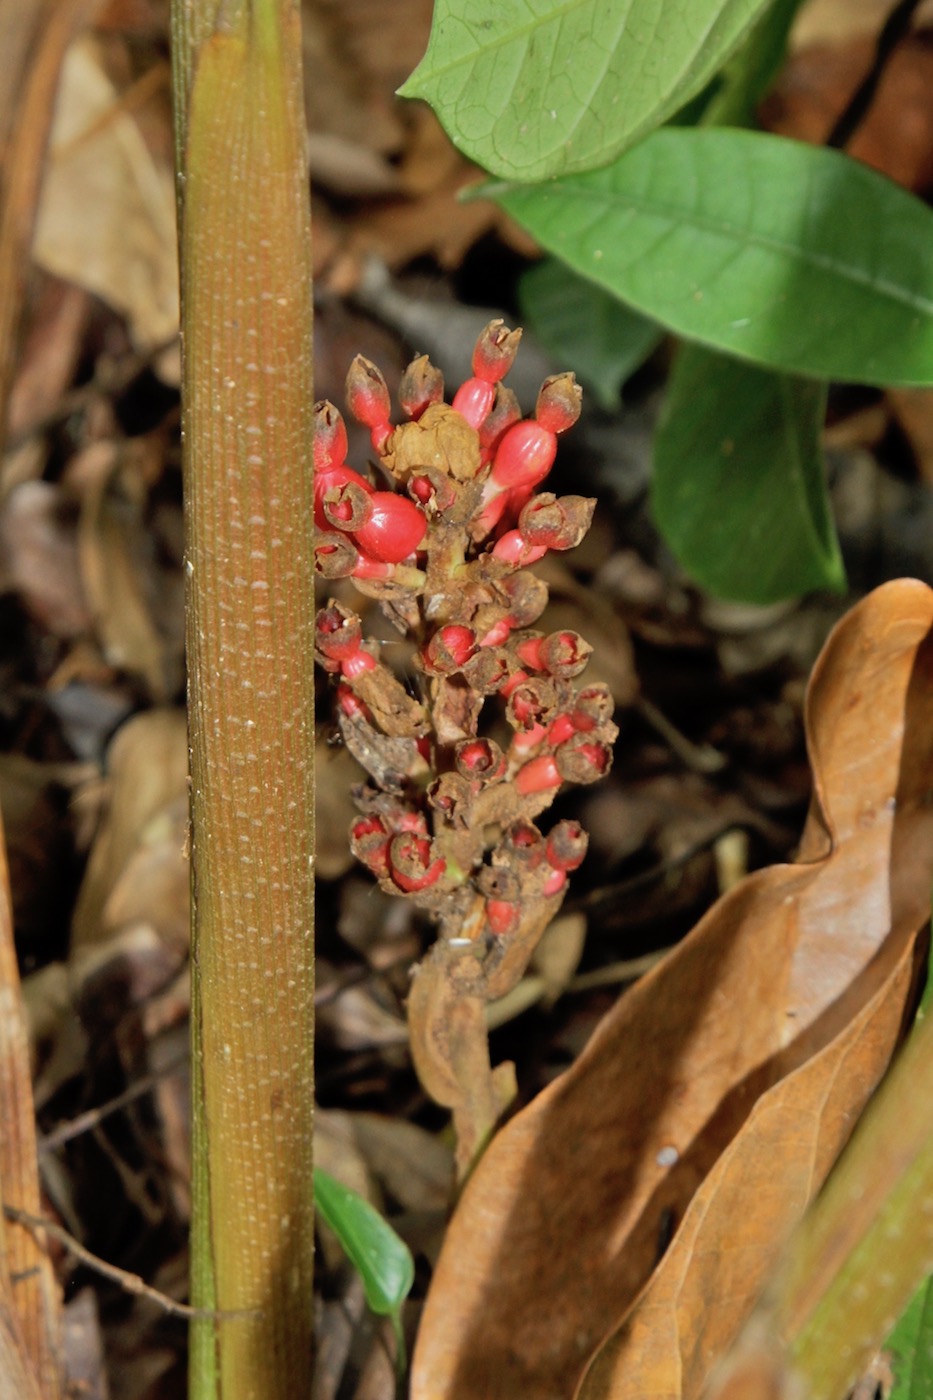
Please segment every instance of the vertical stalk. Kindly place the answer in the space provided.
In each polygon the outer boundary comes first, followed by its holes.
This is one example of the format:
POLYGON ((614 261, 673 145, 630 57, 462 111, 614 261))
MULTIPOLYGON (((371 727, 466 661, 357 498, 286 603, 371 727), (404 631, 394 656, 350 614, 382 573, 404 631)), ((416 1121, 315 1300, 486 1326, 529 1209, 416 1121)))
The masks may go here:
POLYGON ((193 1324, 190 1395, 196 1400, 297 1400, 310 1394, 313 1242, 312 1155, 312 893, 313 807, 311 480, 311 276, 298 8, 291 0, 175 0, 176 129, 180 154, 184 453, 192 832, 194 1121, 192 1299, 221 1316, 193 1324))

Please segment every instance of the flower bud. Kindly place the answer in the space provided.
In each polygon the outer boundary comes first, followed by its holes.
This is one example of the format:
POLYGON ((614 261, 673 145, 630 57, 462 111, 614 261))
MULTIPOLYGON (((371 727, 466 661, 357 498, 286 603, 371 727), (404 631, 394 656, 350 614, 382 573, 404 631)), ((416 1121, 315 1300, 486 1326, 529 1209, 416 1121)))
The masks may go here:
POLYGON ((508 721, 518 730, 529 730, 534 726, 546 723, 553 717, 557 702, 556 691, 550 681, 537 677, 528 679, 512 690, 509 695, 506 711, 508 721))
POLYGON ((345 460, 348 448, 348 440, 343 418, 335 406, 327 400, 320 400, 313 407, 313 459, 315 473, 326 473, 339 467, 345 460))
POLYGON ((412 501, 391 491, 375 491, 371 497, 371 513, 365 523, 353 533, 360 551, 372 559, 388 563, 400 563, 419 547, 426 533, 427 523, 424 515, 412 501))
POLYGON ((427 788, 427 800, 432 808, 442 814, 445 820, 455 826, 464 828, 467 824, 473 799, 473 795, 469 782, 458 773, 447 772, 432 781, 427 788))
POLYGON ((529 546, 543 546, 548 549, 567 550, 578 546, 590 527, 595 506, 595 499, 576 496, 557 497, 551 493, 541 493, 532 497, 523 507, 519 516, 518 529, 529 546))
POLYGON ((403 374, 399 385, 398 396, 399 402, 408 417, 417 421, 430 404, 442 402, 444 395, 444 381, 442 372, 431 363, 427 355, 422 355, 411 362, 403 374))
POLYGON ((513 363, 522 337, 522 329, 508 330, 502 319, 494 319, 488 323, 477 339, 472 358, 472 369, 476 377, 491 384, 498 383, 507 374, 513 363))
POLYGON ((346 380, 346 399, 353 416, 371 430, 371 440, 376 451, 381 453, 392 430, 390 419, 390 400, 387 386, 381 371, 370 361, 361 355, 357 355, 351 364, 346 380))
MULTIPOLYGON (((335 499, 342 488, 352 485, 357 492, 367 495, 373 494, 373 487, 364 478, 345 463, 331 470, 316 472, 314 480, 314 510, 315 524, 319 530, 326 531, 334 527, 332 523, 325 512, 325 498, 335 499)), ((337 528, 342 529, 343 525, 338 523, 337 528)))
POLYGON ((425 889, 437 883, 446 868, 445 862, 442 858, 434 856, 433 844, 427 837, 409 832, 403 832, 393 837, 388 850, 389 873, 393 883, 404 893, 414 893, 425 889))
POLYGON ((507 684, 512 672, 512 666, 508 653, 498 646, 487 645, 485 639, 482 646, 463 666, 464 679, 473 691, 483 695, 498 693, 507 684))
POLYGON ((567 430, 579 419, 582 401, 582 391, 572 373, 567 372, 547 377, 538 395, 535 411, 535 418, 542 427, 556 434, 567 430))

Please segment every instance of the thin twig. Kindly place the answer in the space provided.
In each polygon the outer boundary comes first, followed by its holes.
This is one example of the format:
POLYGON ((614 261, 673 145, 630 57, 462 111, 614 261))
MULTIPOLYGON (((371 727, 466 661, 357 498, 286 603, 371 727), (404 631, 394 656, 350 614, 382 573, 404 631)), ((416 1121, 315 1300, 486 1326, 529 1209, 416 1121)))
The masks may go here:
POLYGON ((922 0, 898 0, 881 30, 877 42, 872 66, 843 111, 837 119, 826 141, 828 147, 842 149, 846 147, 868 113, 887 65, 896 48, 910 30, 913 16, 922 0))
POLYGON ((40 1153, 47 1153, 60 1147, 96 1127, 105 1119, 151 1091, 162 1080, 186 1063, 189 1057, 186 1051, 171 1059, 157 1071, 150 1073, 131 1084, 128 1088, 101 1105, 88 1109, 75 1117, 60 1124, 54 1129, 39 1139, 37 1146, 40 1153))
POLYGON ((177 1301, 144 1282, 141 1277, 107 1262, 87 1249, 64 1228, 45 1218, 34 1215, 3 1202, 3 1211, 5 1218, 26 1228, 41 1242, 43 1233, 60 1243, 83 1264, 98 1274, 118 1284, 125 1292, 149 1299, 167 1313, 187 1319, 204 1319, 223 1320, 256 1315, 256 1310, 249 1309, 220 1311, 194 1307, 177 1301))

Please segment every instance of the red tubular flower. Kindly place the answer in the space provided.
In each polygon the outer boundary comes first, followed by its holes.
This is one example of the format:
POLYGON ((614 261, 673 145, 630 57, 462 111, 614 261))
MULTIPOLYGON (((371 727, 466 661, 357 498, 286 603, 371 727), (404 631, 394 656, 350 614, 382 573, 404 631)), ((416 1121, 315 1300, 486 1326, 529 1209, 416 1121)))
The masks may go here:
POLYGON ((358 484, 352 481, 347 481, 342 485, 328 488, 321 498, 321 508, 328 527, 352 533, 361 529, 371 517, 373 510, 372 500, 374 495, 372 488, 358 484))
POLYGON ((503 849, 508 855, 510 863, 516 863, 528 871, 536 870, 545 858, 546 850, 543 837, 532 822, 517 822, 508 829, 503 838, 503 849))
POLYGON ((317 535, 314 545, 315 570, 324 577, 330 579, 342 578, 351 576, 359 565, 360 556, 352 541, 344 535, 337 532, 328 532, 317 535))
POLYGON ((548 377, 544 382, 538 396, 535 411, 535 418, 542 427, 554 433, 562 433, 575 424, 579 417, 582 403, 582 391, 572 373, 566 372, 548 377))
POLYGON ((558 716, 549 727, 547 733, 548 744, 553 748, 569 739, 577 730, 572 715, 565 713, 558 716))
POLYGON ((524 729, 517 731, 512 740, 510 747, 510 755, 513 760, 526 757, 539 748, 547 738, 547 730, 543 724, 534 723, 524 729))
POLYGON ((328 518, 325 508, 325 498, 335 499, 342 489, 352 487, 357 492, 370 496, 373 492, 373 488, 364 478, 344 462, 336 467, 316 471, 314 481, 314 507, 315 523, 320 530, 327 531, 333 528, 333 522, 328 518))
POLYGON ((514 529, 501 536, 494 546, 492 553, 495 558, 519 567, 527 566, 537 562, 547 554, 549 546, 531 544, 525 539, 518 529, 514 529))
POLYGON ((532 637, 518 643, 516 650, 522 663, 534 669, 556 677, 571 678, 581 673, 588 661, 592 648, 578 633, 568 630, 552 633, 545 637, 532 637))
POLYGON ((406 369, 399 384, 398 399, 404 411, 409 418, 417 420, 430 404, 442 402, 444 395, 444 381, 442 372, 431 363, 427 355, 422 355, 414 360, 406 369))
POLYGON ((499 899, 487 899, 485 911, 488 928, 497 937, 506 937, 517 928, 521 914, 521 907, 517 902, 499 899))
POLYGON ((522 508, 519 518, 518 529, 529 546, 543 546, 548 549, 567 550, 577 546, 590 528, 596 499, 574 496, 558 497, 549 492, 532 496, 522 508))
POLYGON ((315 473, 320 473, 334 470, 344 463, 348 448, 348 440, 345 426, 342 416, 333 404, 326 400, 320 400, 313 407, 313 460, 315 473))
POLYGON ((557 697, 554 687, 548 680, 538 677, 527 679, 517 686, 510 689, 506 712, 509 723, 518 730, 529 730, 534 727, 548 723, 552 718, 556 709, 557 697))
POLYGON ((567 882, 567 875, 564 870, 554 869, 546 879, 542 888, 542 893, 547 897, 551 897, 559 893, 563 889, 567 882))
POLYGON ((499 780, 504 775, 506 764, 502 750, 496 742, 486 737, 462 741, 456 748, 455 759, 458 772, 464 777, 485 785, 499 780))
POLYGON ((356 654, 361 649, 362 631, 360 619, 357 615, 331 599, 326 607, 318 611, 315 620, 315 646, 319 657, 327 670, 338 670, 341 662, 356 654))
POLYGON ((560 786, 564 780, 559 770, 554 755, 544 754, 529 760, 518 772, 515 779, 516 788, 523 797, 547 791, 560 786))
POLYGON ((493 384, 476 377, 467 380, 458 388, 451 405, 474 429, 478 429, 492 408, 495 392, 493 384))
POLYGON ((430 513, 440 513, 451 507, 456 499, 456 485, 443 471, 435 467, 425 467, 408 477, 407 488, 410 495, 418 504, 430 513))
POLYGON ((532 488, 546 477, 554 461, 557 445, 556 434, 534 420, 524 420, 513 425, 503 436, 496 451, 490 478, 491 483, 501 491, 520 486, 532 488))
POLYGON ((501 319, 494 319, 488 323, 478 338, 472 355, 472 367, 474 376, 491 384, 498 383, 507 374, 513 363, 522 337, 522 329, 508 330, 501 319))
POLYGON ((429 640, 422 652, 422 659, 425 669, 429 674, 450 675, 460 670, 473 655, 477 647, 476 635, 472 628, 457 624, 448 624, 439 628, 429 640))
POLYGON ((374 657, 362 647, 341 663, 341 673, 348 680, 352 680, 369 671, 376 669, 377 663, 374 657))
POLYGON ((585 734, 577 734, 555 749, 554 759, 557 769, 564 780, 578 784, 587 784, 597 781, 607 773, 611 765, 612 757, 612 750, 607 744, 589 739, 585 734))
POLYGON ((578 821, 562 820, 556 824, 548 836, 546 844, 547 858, 551 866, 558 870, 569 871, 577 869, 584 859, 588 846, 588 836, 578 821))
POLYGON ((371 429, 371 440, 376 451, 381 453, 392 431, 390 419, 390 402, 388 390, 384 377, 373 363, 361 355, 356 355, 348 372, 346 384, 346 397, 348 405, 355 419, 371 429))
POLYGON ((507 430, 522 419, 521 408, 517 397, 511 389, 499 383, 496 387, 495 398, 491 409, 478 428, 482 464, 485 465, 492 460, 499 443, 507 430))
POLYGON ((350 844, 353 855, 368 867, 373 873, 378 875, 388 871, 388 855, 392 836, 381 816, 374 814, 362 818, 352 823, 350 831, 350 844))
POLYGON ((344 681, 337 686, 337 704, 342 713, 350 719, 360 717, 369 723, 373 723, 373 716, 369 707, 344 681))
POLYGON ((404 893, 415 893, 436 884, 447 866, 441 857, 435 857, 432 842, 426 837, 410 832, 404 832, 394 836, 389 846, 388 855, 389 874, 394 884, 404 893))
POLYGON ((419 547, 427 530, 427 522, 424 515, 410 499, 389 491, 375 491, 370 498, 372 508, 368 520, 352 534, 361 552, 371 559, 389 563, 400 563, 419 547))

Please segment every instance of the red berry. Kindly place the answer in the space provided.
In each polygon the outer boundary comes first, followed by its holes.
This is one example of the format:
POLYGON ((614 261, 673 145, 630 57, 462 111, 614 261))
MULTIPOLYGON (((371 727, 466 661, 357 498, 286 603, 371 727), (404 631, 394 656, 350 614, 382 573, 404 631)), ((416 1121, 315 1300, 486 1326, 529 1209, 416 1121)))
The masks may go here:
POLYGON ((388 853, 392 837, 382 818, 377 815, 370 815, 354 822, 350 830, 350 844, 353 855, 363 863, 376 875, 383 873, 388 869, 388 853))
POLYGON ((545 881, 542 891, 545 897, 549 897, 557 894, 563 889, 567 882, 567 876, 566 871, 555 869, 550 874, 545 881))
POLYGON ((327 669, 333 669, 327 663, 340 663, 359 652, 362 638, 361 622, 357 615, 332 600, 317 613, 315 620, 315 645, 320 656, 324 658, 327 669))
POLYGON ((377 663, 374 657, 367 651, 361 648, 341 663, 341 671, 343 676, 349 680, 355 679, 367 672, 376 669, 377 663))
POLYGON ((400 563, 421 545, 427 529, 426 517, 410 499, 389 491, 376 491, 371 496, 372 512, 367 522, 358 530, 353 532, 355 540, 361 551, 371 559, 391 563, 400 563))

